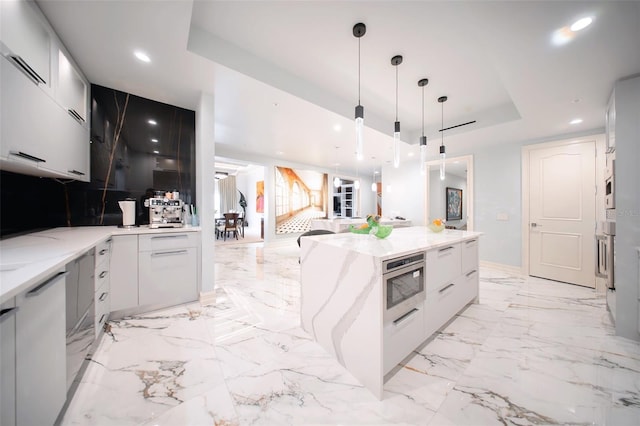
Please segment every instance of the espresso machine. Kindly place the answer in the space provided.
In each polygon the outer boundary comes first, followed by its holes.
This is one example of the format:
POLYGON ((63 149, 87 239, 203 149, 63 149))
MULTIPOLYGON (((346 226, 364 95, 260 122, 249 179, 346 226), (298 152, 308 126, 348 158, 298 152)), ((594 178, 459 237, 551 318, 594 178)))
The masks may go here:
POLYGON ((183 227, 183 208, 184 204, 182 200, 175 198, 168 198, 166 195, 163 197, 157 195, 144 201, 144 205, 149 208, 150 228, 154 229, 159 228, 168 228, 183 227))

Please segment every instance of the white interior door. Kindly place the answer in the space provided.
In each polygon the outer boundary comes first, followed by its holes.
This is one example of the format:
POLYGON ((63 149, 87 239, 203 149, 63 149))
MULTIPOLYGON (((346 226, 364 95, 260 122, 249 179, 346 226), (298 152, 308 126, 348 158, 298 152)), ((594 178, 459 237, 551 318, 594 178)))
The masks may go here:
POLYGON ((529 249, 530 275, 595 288, 594 259, 595 213, 595 146, 593 140, 561 146, 531 149, 529 159, 529 249))

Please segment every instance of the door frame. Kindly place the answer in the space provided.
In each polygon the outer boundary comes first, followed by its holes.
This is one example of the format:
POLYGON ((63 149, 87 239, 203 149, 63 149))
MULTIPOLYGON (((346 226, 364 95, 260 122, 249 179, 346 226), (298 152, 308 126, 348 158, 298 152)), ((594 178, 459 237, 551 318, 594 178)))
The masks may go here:
MULTIPOLYGON (((462 156, 447 158, 445 160, 445 164, 457 162, 465 162, 467 169, 467 194, 463 196, 466 198, 467 211, 466 209, 467 221, 467 231, 474 231, 474 189, 473 184, 474 180, 473 165, 473 155, 462 156)), ((430 176, 429 169, 430 166, 436 166, 440 164, 440 160, 434 160, 425 162, 427 171, 425 174, 424 218, 423 219, 425 226, 429 224, 429 184, 430 186, 429 177, 430 176)))
POLYGON ((598 166, 599 162, 598 152, 600 151, 599 147, 604 143, 604 135, 591 135, 535 144, 521 146, 521 165, 522 173, 521 177, 522 211, 521 236, 522 240, 522 273, 528 277, 530 274, 530 264, 529 260, 530 248, 529 227, 530 219, 529 215, 530 199, 529 189, 530 179, 530 172, 529 167, 531 150, 542 149, 551 148, 594 141, 596 156, 595 162, 596 166, 595 174, 596 186, 594 189, 594 196, 596 199, 596 221, 600 220, 600 204, 599 200, 602 196, 601 183, 603 172, 598 166))

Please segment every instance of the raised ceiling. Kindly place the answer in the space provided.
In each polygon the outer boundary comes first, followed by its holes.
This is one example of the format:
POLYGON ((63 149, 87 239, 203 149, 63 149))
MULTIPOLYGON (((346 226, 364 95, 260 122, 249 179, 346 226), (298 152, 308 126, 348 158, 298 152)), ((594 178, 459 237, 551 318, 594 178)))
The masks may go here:
POLYGON ((417 161, 417 142, 421 132, 422 89, 416 83, 421 78, 430 78, 425 90, 425 124, 430 158, 436 158, 443 115, 445 127, 472 120, 477 123, 444 133, 448 153, 464 153, 476 147, 547 139, 554 136, 603 130, 605 106, 615 81, 640 72, 640 2, 516 1, 499 2, 365 1, 159 1, 106 1, 40 0, 39 5, 91 82, 189 109, 195 109, 201 92, 213 93, 216 103, 215 151, 228 157, 275 158, 333 169, 338 162, 342 168, 368 173, 390 160, 395 106, 395 70, 389 59, 399 53, 405 58, 399 68, 398 117, 402 124, 402 161, 417 161), (357 39, 351 34, 354 23, 365 22, 368 32, 361 40, 361 102, 365 109, 365 161, 355 162, 354 108, 357 103, 357 39), (561 44, 554 43, 554 34, 582 16, 593 16, 593 25, 572 35, 561 44), (144 65, 133 56, 133 49, 145 50, 152 62, 144 65), (441 94, 450 97, 443 110, 436 100, 441 94), (582 124, 569 125, 573 118, 582 118, 582 124))

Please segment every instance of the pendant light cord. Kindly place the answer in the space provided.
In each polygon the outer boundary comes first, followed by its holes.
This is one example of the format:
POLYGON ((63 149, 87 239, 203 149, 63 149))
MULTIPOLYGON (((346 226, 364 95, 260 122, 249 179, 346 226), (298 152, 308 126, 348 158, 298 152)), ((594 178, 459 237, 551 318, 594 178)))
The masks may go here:
POLYGON ((360 37, 358 37, 358 105, 360 105, 360 71, 361 67, 360 50, 360 37))
POLYGON ((422 135, 424 138, 424 86, 422 86, 422 135))
POLYGON ((396 123, 398 120, 398 65, 395 66, 396 70, 396 123))
POLYGON ((441 111, 441 145, 443 146, 444 129, 443 120, 443 114, 444 102, 442 102, 441 105, 442 106, 441 111))

